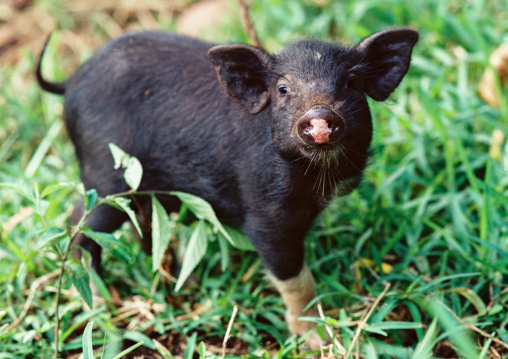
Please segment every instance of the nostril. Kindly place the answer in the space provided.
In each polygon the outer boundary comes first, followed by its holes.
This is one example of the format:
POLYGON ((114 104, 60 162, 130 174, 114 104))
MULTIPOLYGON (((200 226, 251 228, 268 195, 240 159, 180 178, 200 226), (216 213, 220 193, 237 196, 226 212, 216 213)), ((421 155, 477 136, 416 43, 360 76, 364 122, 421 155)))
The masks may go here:
POLYGON ((300 133, 311 134, 309 133, 313 130, 314 126, 312 123, 312 121, 303 121, 305 122, 301 122, 299 126, 299 131, 300 133))

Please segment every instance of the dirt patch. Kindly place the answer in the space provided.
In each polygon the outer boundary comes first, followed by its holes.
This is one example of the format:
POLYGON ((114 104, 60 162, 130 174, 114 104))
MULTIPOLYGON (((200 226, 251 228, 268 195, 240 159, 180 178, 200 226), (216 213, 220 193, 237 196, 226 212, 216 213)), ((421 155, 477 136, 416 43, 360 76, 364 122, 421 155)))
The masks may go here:
POLYGON ((230 3, 226 0, 207 0, 205 1, 199 2, 185 9, 178 18, 177 25, 177 32, 180 33, 198 37, 206 31, 210 31, 211 29, 216 28, 223 18, 225 13, 230 12, 230 3))
POLYGON ((70 66, 78 67, 80 61, 79 56, 85 49, 94 50, 98 48, 109 39, 130 31, 145 29, 165 29, 173 27, 178 17, 183 16, 186 30, 190 35, 192 27, 200 28, 206 24, 210 24, 211 20, 202 17, 210 16, 215 21, 219 21, 226 8, 217 5, 220 1, 207 1, 193 5, 194 0, 127 0, 120 2, 113 0, 78 0, 72 1, 58 0, 35 4, 30 0, 7 0, 0 3, 0 67, 13 66, 22 58, 25 51, 30 51, 35 54, 39 53, 48 35, 56 31, 59 35, 59 54, 63 57, 69 55, 76 60, 70 66), (200 15, 196 15, 196 10, 203 6, 208 9, 200 15), (213 3, 211 9, 209 3, 213 3))

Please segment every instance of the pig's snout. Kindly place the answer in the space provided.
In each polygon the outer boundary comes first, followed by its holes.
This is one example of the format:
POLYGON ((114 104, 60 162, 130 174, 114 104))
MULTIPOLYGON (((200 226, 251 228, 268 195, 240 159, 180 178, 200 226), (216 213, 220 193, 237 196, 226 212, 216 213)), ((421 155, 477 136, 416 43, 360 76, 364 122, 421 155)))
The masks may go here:
POLYGON ((299 120, 297 126, 297 132, 299 137, 308 145, 319 145, 328 143, 331 144, 340 140, 344 132, 345 124, 342 118, 331 110, 324 108, 320 108, 318 109, 312 109, 306 112, 299 120))

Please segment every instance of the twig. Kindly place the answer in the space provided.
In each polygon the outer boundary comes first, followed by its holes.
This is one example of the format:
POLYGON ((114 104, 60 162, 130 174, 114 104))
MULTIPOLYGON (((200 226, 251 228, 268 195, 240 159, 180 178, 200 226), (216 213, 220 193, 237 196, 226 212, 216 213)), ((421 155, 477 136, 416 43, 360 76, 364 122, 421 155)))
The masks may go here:
POLYGON ((59 312, 60 298, 64 273, 65 273, 66 261, 72 247, 72 244, 74 240, 79 233, 80 228, 83 223, 87 213, 85 208, 85 213, 79 222, 74 231, 71 235, 69 243, 66 250, 63 254, 61 258, 62 261, 59 273, 57 289, 56 297, 55 310, 55 359, 58 359, 59 349, 59 335, 60 323, 59 312))
MULTIPOLYGON (((29 295, 21 313, 11 324, 7 326, 4 330, 7 331, 19 325, 29 310, 37 290, 40 286, 58 274, 58 282, 56 295, 55 310, 55 358, 58 359, 59 350, 58 349, 59 339, 60 319, 58 315, 58 311, 60 303, 60 298, 62 291, 62 287, 63 277, 65 272, 66 262, 72 248, 72 245, 76 237, 80 232, 83 225, 86 219, 91 212, 101 205, 115 197, 124 196, 132 194, 132 191, 129 191, 108 196, 96 203, 91 209, 87 210, 85 208, 83 215, 75 226, 71 234, 69 235, 70 239, 69 243, 65 252, 63 253, 59 251, 62 260, 61 267, 55 271, 44 275, 32 283, 29 295)), ((165 194, 170 192, 161 192, 165 194)))
POLYGON ((230 333, 238 310, 238 306, 236 305, 235 304, 231 318, 229 322, 227 330, 223 341, 222 350, 222 359, 226 358, 225 357, 225 354, 227 342, 229 339, 230 333))
MULTIPOLYGON (((343 347, 339 341, 335 338, 334 334, 331 329, 327 324, 325 328, 332 341, 332 345, 335 345, 340 355, 344 355, 346 352, 345 348, 343 347)), ((322 320, 326 320, 325 319, 323 311, 321 304, 318 304, 317 306, 320 317, 322 320)))
POLYGON ((507 349, 508 349, 508 344, 478 328, 467 322, 462 320, 462 319, 455 314, 452 310, 442 303, 441 303, 443 307, 453 315, 458 322, 472 330, 491 340, 507 349))
POLYGON ((40 277, 32 283, 29 294, 22 311, 18 317, 10 324, 3 331, 8 331, 20 324, 23 319, 26 315, 29 309, 34 298, 36 292, 40 286, 41 286, 58 274, 58 269, 54 271, 46 274, 40 277))
MULTIPOLYGON (((33 214, 33 209, 30 205, 26 207, 22 207, 17 214, 16 214, 12 216, 4 223, 3 228, 4 229, 6 233, 10 233, 14 227, 15 227, 20 223, 33 214)), ((0 56, 1 54, 1 49, 0 51, 0 56)))
POLYGON ((348 358, 351 353, 353 349, 353 348, 358 340, 362 330, 368 320, 373 313, 375 309, 390 287, 392 285, 389 283, 387 283, 383 291, 377 298, 373 304, 370 308, 368 312, 362 320, 358 323, 358 327, 348 350, 345 356, 346 359, 348 358))
MULTIPOLYGON (((58 283, 56 296, 55 309, 55 359, 58 359, 59 349, 59 339, 60 319, 58 313, 60 302, 60 294, 61 296, 63 277, 65 272, 66 262, 72 248, 72 245, 77 236, 81 231, 82 227, 90 213, 94 211, 98 207, 117 195, 111 195, 113 196, 108 196, 102 200, 99 200, 92 208, 88 210, 84 207, 84 212, 82 216, 78 222, 75 226, 74 229, 70 235, 70 240, 65 252, 62 254, 61 259, 62 261, 59 273, 58 283)), ((130 190, 129 192, 125 192, 120 195, 130 194, 130 190)))
POLYGON ((241 12, 242 18, 244 25, 253 45, 258 48, 263 49, 255 30, 251 19, 249 15, 248 9, 249 9, 248 5, 246 4, 244 0, 238 0, 239 7, 241 12))

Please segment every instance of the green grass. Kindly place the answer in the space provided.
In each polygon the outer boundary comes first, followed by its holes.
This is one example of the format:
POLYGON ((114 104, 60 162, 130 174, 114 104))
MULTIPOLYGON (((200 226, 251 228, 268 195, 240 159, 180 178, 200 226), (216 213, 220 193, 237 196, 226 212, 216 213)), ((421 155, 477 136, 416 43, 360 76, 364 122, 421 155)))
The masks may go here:
MULTIPOLYGON (((384 103, 371 102, 375 126, 373 148, 375 153, 361 186, 349 196, 336 199, 316 221, 306 241, 308 263, 315 276, 322 306, 342 345, 369 358, 417 358, 442 357, 481 358, 508 358, 508 110, 505 102, 500 111, 483 102, 476 89, 491 52, 502 42, 508 42, 508 3, 504 1, 444 1, 360 0, 348 3, 337 0, 303 1, 261 0, 251 7, 252 17, 261 41, 273 52, 295 37, 306 36, 351 42, 388 27, 409 26, 421 32, 410 71, 397 91, 384 103), (506 136, 496 157, 489 154, 493 130, 500 130, 506 136), (354 339, 361 322, 361 335, 354 339)), ((205 259, 196 267, 193 278, 179 291, 159 273, 152 273, 152 259, 145 255, 128 225, 115 234, 133 259, 124 263, 105 250, 105 285, 115 288, 113 297, 103 289, 104 300, 92 311, 84 311, 79 294, 73 289, 71 276, 64 276, 58 311, 60 319, 59 349, 63 358, 90 348, 109 359, 141 340, 146 344, 127 355, 191 358, 203 353, 219 355, 234 305, 240 307, 231 333, 228 356, 264 357, 304 357, 306 353, 286 331, 280 297, 268 283, 256 254, 224 247, 223 240, 210 241, 205 259), (85 327, 93 320, 93 330, 85 334, 85 327), (154 338, 167 350, 157 348, 154 338)), ((57 248, 66 246, 62 236, 46 243, 41 250, 36 249, 48 227, 67 228, 72 207, 79 199, 79 175, 74 150, 63 128, 61 98, 41 92, 31 75, 35 64, 35 55, 27 51, 14 67, 0 68, 0 183, 8 184, 0 188, 0 358, 54 357, 57 279, 61 263, 57 248), (30 306, 19 324, 7 328, 21 313, 28 299, 30 306), (52 193, 47 189, 59 183, 67 183, 52 193), (11 225, 16 216, 22 217, 15 226, 11 225)), ((102 10, 90 10, 91 15, 63 11, 58 0, 39 0, 33 5, 43 13, 50 13, 60 28, 78 32, 85 16, 94 32, 85 35, 106 41, 100 20, 102 10)), ((248 42, 234 8, 225 17, 217 42, 248 42)), ((58 30, 45 62, 46 77, 63 79, 70 74, 58 69, 62 60, 55 51, 59 37, 58 30)), ((180 224, 172 241, 176 249, 189 239, 193 225, 180 224)), ((85 48, 76 57, 89 56, 93 49, 85 48)), ((161 23, 160 28, 175 28, 173 23, 161 23)))

